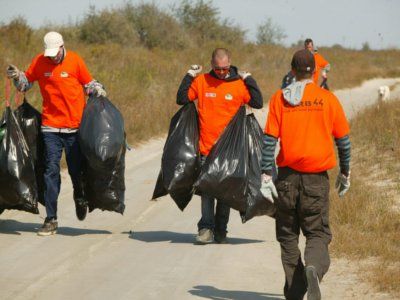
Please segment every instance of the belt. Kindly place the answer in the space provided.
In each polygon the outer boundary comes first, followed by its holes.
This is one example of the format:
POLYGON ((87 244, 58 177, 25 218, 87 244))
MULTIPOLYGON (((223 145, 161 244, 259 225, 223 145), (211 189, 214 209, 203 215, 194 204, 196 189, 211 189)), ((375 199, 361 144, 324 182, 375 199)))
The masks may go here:
POLYGON ((78 128, 57 128, 46 126, 41 126, 41 131, 43 132, 60 133, 76 133, 78 130, 78 128))

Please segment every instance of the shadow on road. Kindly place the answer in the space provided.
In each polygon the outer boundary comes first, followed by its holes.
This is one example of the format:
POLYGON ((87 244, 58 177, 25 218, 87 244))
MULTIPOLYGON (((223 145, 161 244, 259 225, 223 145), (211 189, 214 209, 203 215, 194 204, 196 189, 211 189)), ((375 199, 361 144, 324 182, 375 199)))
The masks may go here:
POLYGON ((218 289, 212 286, 196 286, 192 288, 194 289, 187 291, 192 295, 208 299, 221 300, 280 300, 284 299, 284 295, 276 294, 265 293, 246 291, 224 290, 218 289))
MULTIPOLYGON (((0 220, 0 234, 10 234, 19 235, 23 232, 29 232, 36 233, 38 229, 43 225, 39 223, 26 223, 7 219, 9 220, 0 220)), ((106 230, 87 229, 81 228, 63 227, 59 227, 57 231, 57 235, 72 236, 77 236, 89 234, 111 234, 111 232, 106 230)))
MULTIPOLYGON (((168 231, 148 231, 136 232, 137 231, 130 233, 129 237, 132 239, 141 241, 149 243, 156 242, 184 243, 188 243, 191 244, 195 243, 195 234, 183 233, 174 232, 168 231)), ((228 241, 227 244, 233 244, 231 245, 240 244, 244 244, 257 243, 264 242, 261 240, 248 239, 240 238, 228 237, 228 241)))

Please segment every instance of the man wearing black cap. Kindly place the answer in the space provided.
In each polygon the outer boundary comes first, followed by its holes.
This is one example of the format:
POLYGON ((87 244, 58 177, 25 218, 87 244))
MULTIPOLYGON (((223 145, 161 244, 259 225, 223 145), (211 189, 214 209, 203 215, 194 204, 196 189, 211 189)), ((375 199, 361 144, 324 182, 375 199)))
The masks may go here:
POLYGON ((262 169, 263 170, 261 190, 267 199, 276 196, 276 235, 281 247, 281 257, 285 274, 284 292, 286 299, 302 299, 307 291, 308 300, 321 299, 319 284, 330 265, 328 246, 332 237, 329 225, 329 181, 327 171, 336 165, 332 136, 335 138, 340 161, 340 171, 335 185, 341 198, 350 188, 350 151, 349 126, 339 100, 329 91, 321 88, 312 81, 315 64, 314 55, 304 48, 294 54, 291 65, 297 81, 272 95, 269 106, 269 113, 264 135, 262 169), (276 143, 280 139, 280 151, 277 158, 278 178, 274 185, 271 175, 276 143), (304 254, 304 266, 298 244, 300 229, 306 238, 306 246, 304 254))

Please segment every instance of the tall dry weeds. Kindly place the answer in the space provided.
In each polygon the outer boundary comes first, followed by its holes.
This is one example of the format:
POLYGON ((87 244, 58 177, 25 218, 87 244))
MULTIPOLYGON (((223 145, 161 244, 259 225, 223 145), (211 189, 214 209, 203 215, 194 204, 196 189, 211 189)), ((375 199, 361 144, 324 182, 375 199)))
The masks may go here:
POLYGON ((400 100, 370 107, 361 112, 353 119, 351 136, 353 152, 352 173, 352 187, 344 199, 339 199, 333 191, 331 195, 332 202, 331 209, 331 222, 334 234, 332 248, 335 255, 341 257, 345 256, 351 259, 359 259, 366 263, 362 266, 363 276, 375 285, 380 291, 391 292, 395 296, 400 296, 400 181, 399 177, 400 139, 399 131, 400 125, 400 100))

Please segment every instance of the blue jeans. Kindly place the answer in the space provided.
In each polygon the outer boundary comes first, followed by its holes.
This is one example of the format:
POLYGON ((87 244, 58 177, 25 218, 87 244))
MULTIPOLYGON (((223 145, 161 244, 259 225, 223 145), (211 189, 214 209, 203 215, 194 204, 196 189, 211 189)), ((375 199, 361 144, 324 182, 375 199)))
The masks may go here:
MULTIPOLYGON (((201 213, 202 217, 198 223, 198 230, 205 229, 210 229, 216 232, 227 233, 227 226, 229 219, 230 211, 230 207, 222 203, 217 200, 216 208, 215 205, 215 199, 208 195, 202 194, 201 199, 201 213)), ((206 159, 206 156, 202 156, 201 161, 203 165, 206 159)))
POLYGON ((78 141, 78 133, 62 133, 44 132, 43 134, 45 153, 45 172, 44 176, 45 188, 45 192, 44 196, 46 209, 47 219, 57 219, 57 201, 60 191, 61 182, 60 169, 60 162, 64 148, 65 152, 68 169, 69 174, 71 178, 74 190, 74 197, 83 197, 83 190, 81 181, 82 165, 83 160, 78 141))

